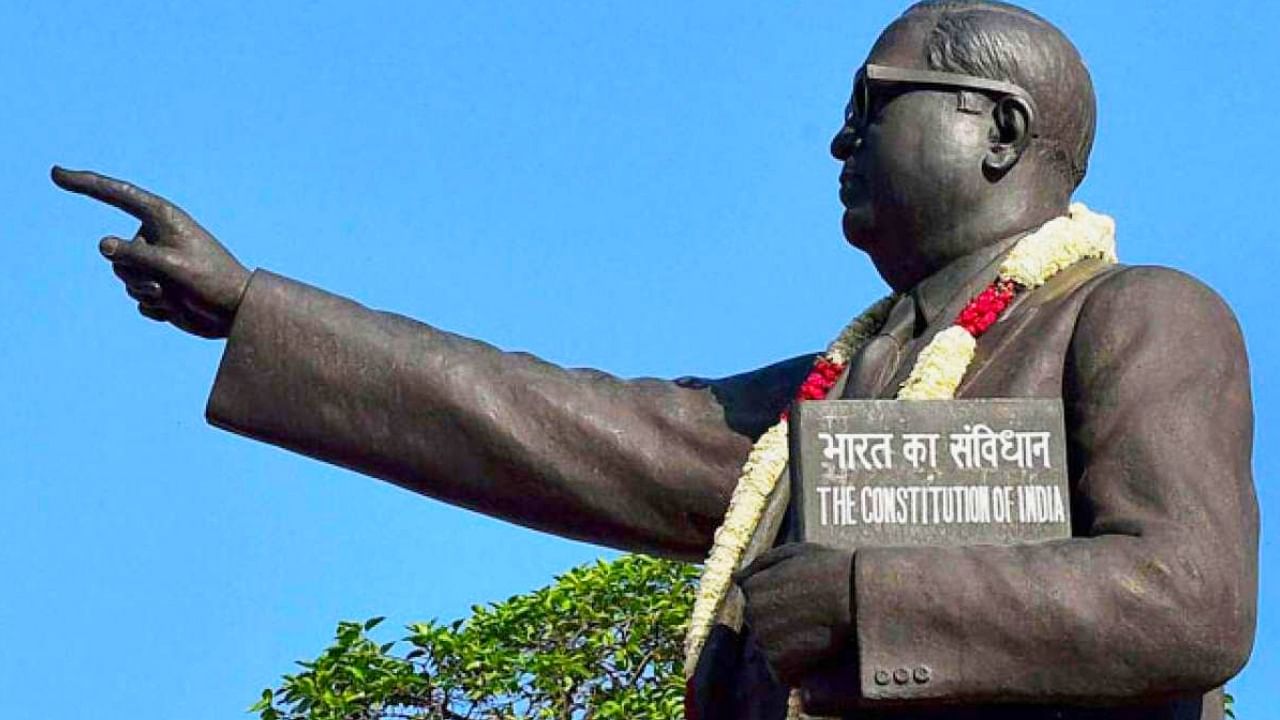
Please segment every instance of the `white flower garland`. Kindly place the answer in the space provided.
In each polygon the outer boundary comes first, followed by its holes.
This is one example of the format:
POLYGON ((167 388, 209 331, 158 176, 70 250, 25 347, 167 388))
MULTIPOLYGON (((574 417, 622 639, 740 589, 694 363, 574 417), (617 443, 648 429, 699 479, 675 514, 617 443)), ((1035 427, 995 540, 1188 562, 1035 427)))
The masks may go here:
MULTIPOLYGON (((760 437, 749 454, 729 503, 723 523, 715 534, 712 549, 705 563, 685 640, 685 675, 690 677, 732 581, 731 577, 762 516, 768 497, 772 492, 788 460, 788 422, 784 417, 760 437)), ((847 325, 829 347, 824 356, 828 361, 843 365, 882 326, 897 295, 891 295, 878 301, 847 325)))
MULTIPOLYGON (((736 570, 762 516, 767 502, 788 462, 788 422, 784 417, 759 438, 746 460, 721 527, 715 533, 713 547, 705 563, 684 645, 686 679, 692 676, 706 640, 718 616, 736 570)), ((1067 215, 1047 222, 1036 231, 1021 239, 998 267, 999 281, 1015 283, 1021 292, 1037 288, 1064 269, 1086 258, 1100 258, 1109 263, 1116 262, 1114 221, 1078 203, 1071 205, 1067 215)), ((922 351, 897 396, 900 400, 952 399, 976 353, 976 339, 968 330, 956 324, 938 333, 922 351)), ((898 295, 891 295, 876 302, 844 328, 822 356, 825 361, 845 367, 860 347, 880 329, 898 295)), ((788 720, 801 717, 799 695, 793 691, 788 703, 788 720)))
MULTIPOLYGON (((1013 282, 1024 291, 1036 289, 1062 270, 1086 258, 1099 258, 1109 263, 1117 262, 1115 246, 1115 226, 1113 218, 1092 212, 1081 203, 1071 205, 1068 215, 1051 220, 1035 232, 1020 240, 1002 262, 998 270, 998 281, 1013 282)), ((960 326, 954 325, 939 333, 921 352, 908 378, 900 389, 897 399, 908 400, 952 399, 976 352, 976 338, 960 326)))

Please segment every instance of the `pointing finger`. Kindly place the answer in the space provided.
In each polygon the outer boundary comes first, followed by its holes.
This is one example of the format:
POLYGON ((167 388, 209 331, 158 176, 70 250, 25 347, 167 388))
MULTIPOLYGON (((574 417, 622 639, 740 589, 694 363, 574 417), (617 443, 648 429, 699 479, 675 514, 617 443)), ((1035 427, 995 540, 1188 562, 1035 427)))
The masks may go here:
POLYGON ((68 170, 55 166, 51 173, 54 183, 64 190, 88 196, 113 206, 130 214, 144 222, 150 222, 158 219, 161 210, 169 203, 159 197, 130 183, 93 172, 68 170))

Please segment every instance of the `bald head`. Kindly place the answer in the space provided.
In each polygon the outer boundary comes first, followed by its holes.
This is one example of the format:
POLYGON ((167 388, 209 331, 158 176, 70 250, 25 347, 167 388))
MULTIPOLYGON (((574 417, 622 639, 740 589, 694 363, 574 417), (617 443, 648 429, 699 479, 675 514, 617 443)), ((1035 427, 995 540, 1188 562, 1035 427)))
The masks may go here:
POLYGON ((1063 214, 1085 173, 1094 135, 1096 111, 1092 83, 1076 49, 1056 28, 1032 13, 991 0, 935 0, 915 4, 880 35, 855 80, 844 124, 832 142, 832 155, 841 162, 842 229, 847 240, 870 255, 880 273, 893 288, 903 290, 974 250, 1027 231, 1063 214))
POLYGON ((924 57, 920 59, 928 69, 965 74, 1014 83, 1031 93, 1040 115, 1036 120, 1040 140, 1032 147, 1046 166, 1060 172, 1073 189, 1084 179, 1096 129, 1096 102, 1091 78, 1076 48, 1061 31, 1032 12, 1005 3, 988 0, 926 0, 912 6, 895 25, 907 24, 923 34, 924 57))

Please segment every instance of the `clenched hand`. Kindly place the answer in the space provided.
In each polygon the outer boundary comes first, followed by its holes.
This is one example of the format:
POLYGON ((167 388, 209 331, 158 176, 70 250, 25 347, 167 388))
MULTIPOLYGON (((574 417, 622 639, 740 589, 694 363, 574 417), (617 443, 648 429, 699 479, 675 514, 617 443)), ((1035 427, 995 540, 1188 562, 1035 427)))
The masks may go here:
POLYGON ((52 180, 63 189, 88 196, 121 209, 142 222, 131 240, 110 236, 102 238, 98 247, 125 285, 127 294, 137 301, 140 313, 153 320, 166 321, 190 333, 207 338, 227 337, 250 274, 223 245, 180 208, 160 197, 124 181, 85 171, 73 171, 53 167, 52 180))
POLYGON ((798 686, 802 677, 846 646, 852 630, 852 552, 808 543, 795 543, 773 549, 736 574, 735 578, 746 598, 746 620, 779 679, 789 686, 798 686))

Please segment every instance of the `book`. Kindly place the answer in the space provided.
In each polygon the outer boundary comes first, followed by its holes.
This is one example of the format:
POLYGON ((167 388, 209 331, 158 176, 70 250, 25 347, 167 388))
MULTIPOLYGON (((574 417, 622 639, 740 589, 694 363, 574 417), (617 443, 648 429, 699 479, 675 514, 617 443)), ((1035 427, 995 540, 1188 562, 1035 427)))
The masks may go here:
POLYGON ((1072 536, 1063 408, 1060 399, 1019 398, 933 401, 859 400, 805 401, 793 406, 790 425, 790 540, 852 549, 869 546, 1012 544, 1048 541, 1072 536))

